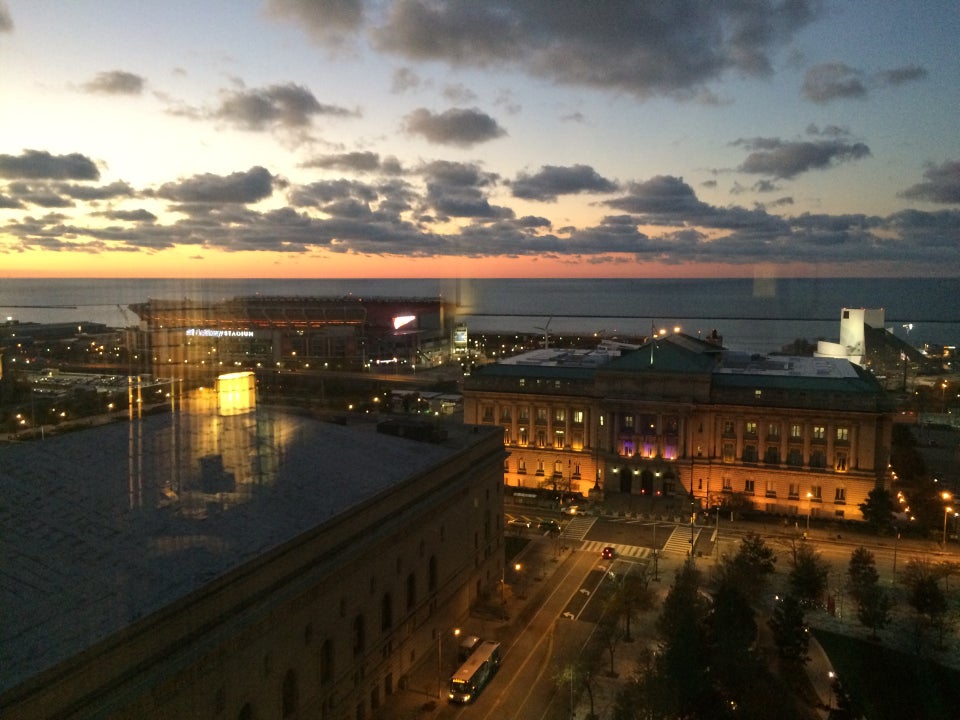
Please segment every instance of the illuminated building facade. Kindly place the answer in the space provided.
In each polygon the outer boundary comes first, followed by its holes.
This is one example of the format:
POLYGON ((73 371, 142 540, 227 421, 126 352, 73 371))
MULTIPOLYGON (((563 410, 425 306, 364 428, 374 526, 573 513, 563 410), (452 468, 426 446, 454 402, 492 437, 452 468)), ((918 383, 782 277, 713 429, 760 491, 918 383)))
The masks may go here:
POLYGON ((430 366, 449 360, 455 325, 453 306, 439 299, 391 298, 328 298, 252 296, 211 303, 183 300, 152 300, 129 307, 142 320, 138 336, 128 339, 132 350, 141 360, 140 371, 163 377, 208 378, 233 369, 275 368, 284 370, 335 369, 359 370, 383 364, 430 366))
POLYGON ((503 468, 506 485, 551 488, 596 495, 611 492, 650 497, 688 497, 702 507, 714 507, 739 496, 761 511, 778 514, 861 520, 859 506, 873 487, 887 482, 893 414, 885 392, 869 373, 843 359, 750 356, 678 333, 635 347, 600 348, 590 351, 540 350, 477 369, 464 383, 464 422, 500 426, 509 455, 503 468))
POLYGON ((4 543, 18 552, 6 554, 0 588, 4 619, 0 635, 0 715, 6 720, 47 717, 276 719, 293 717, 344 720, 375 716, 420 662, 436 669, 439 645, 481 596, 495 593, 503 572, 501 443, 499 433, 451 423, 406 432, 402 427, 340 426, 250 405, 250 375, 238 374, 211 390, 174 401, 171 410, 45 440, 5 446, 0 485, 5 498, 4 543))

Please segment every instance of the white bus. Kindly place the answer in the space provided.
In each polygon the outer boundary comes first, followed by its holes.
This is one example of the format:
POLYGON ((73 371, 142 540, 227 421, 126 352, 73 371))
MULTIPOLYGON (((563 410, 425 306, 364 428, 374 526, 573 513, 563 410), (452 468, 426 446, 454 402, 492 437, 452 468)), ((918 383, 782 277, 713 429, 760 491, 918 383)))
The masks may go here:
POLYGON ((466 703, 473 701, 487 683, 498 670, 501 660, 500 643, 493 641, 483 641, 450 679, 449 702, 466 703))

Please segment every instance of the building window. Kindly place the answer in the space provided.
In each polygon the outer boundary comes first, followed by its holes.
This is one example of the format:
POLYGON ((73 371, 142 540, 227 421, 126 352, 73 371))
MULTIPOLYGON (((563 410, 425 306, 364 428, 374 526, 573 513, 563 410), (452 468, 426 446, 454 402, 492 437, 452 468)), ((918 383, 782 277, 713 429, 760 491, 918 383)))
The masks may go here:
POLYGON ((802 438, 802 425, 798 424, 791 424, 790 435, 791 439, 797 440, 802 438))
POLYGON ((732 491, 732 483, 731 478, 725 476, 722 480, 722 487, 723 491, 727 491, 728 492, 732 491))
POLYGON ((822 502, 822 487, 819 485, 812 485, 810 492, 810 498, 811 502, 822 502))
POLYGON ((584 445, 583 442, 583 431, 574 431, 572 434, 572 441, 571 445, 573 450, 578 451, 582 450, 584 445))
POLYGON ((835 469, 839 472, 847 472, 847 454, 842 452, 836 453, 835 469))
POLYGON ((789 488, 789 496, 791 499, 795 499, 799 498, 799 484, 795 483, 790 483, 789 488))
POLYGON ((536 474, 540 476, 544 476, 544 466, 543 461, 542 459, 538 459, 537 463, 537 467, 536 474))
POLYGON ((413 611, 416 601, 416 578, 414 573, 410 573, 407 577, 406 586, 406 597, 407 611, 408 613, 413 611))
POLYGON ((510 422, 512 414, 511 413, 511 409, 509 406, 501 407, 501 422, 510 422))
POLYGON ((517 470, 518 474, 526 474, 526 469, 525 460, 522 458, 518 459, 517 470))
POLYGON ((365 645, 365 627, 363 615, 357 615, 354 620, 353 625, 353 655, 359 655, 364 651, 365 645))
POLYGON ((765 487, 765 497, 776 497, 777 494, 776 489, 776 482, 773 480, 767 480, 765 487))
POLYGON ((779 446, 769 445, 766 449, 764 457, 764 462, 768 464, 779 464, 780 459, 779 452, 779 446))
POLYGON ((558 459, 554 461, 554 466, 553 473, 554 477, 562 477, 562 461, 558 459))
POLYGON ((554 423, 561 423, 565 422, 565 415, 566 417, 565 409, 560 408, 556 408, 554 411, 554 423))
POLYGON ((837 427, 836 430, 836 441, 839 443, 849 443, 849 427, 837 427))
POLYGON ((288 670, 284 678, 282 686, 282 718, 289 718, 294 716, 296 712, 298 704, 298 690, 296 674, 292 670, 288 670))
POLYGON ((334 674, 334 656, 332 640, 326 638, 321 646, 320 659, 320 680, 321 684, 326 684, 332 681, 334 674))
POLYGON ((815 440, 824 440, 826 435, 824 426, 813 426, 812 437, 815 440))
POLYGON ((546 424, 547 420, 547 409, 542 407, 537 407, 535 413, 536 411, 536 424, 546 424))
POLYGON ((837 487, 835 490, 835 498, 834 502, 839 504, 843 504, 846 502, 845 493, 845 488, 841 487, 837 487))
POLYGON ((753 436, 757 436, 757 423, 752 421, 746 421, 744 427, 744 431, 745 435, 753 436))
POLYGON ((572 478, 579 479, 581 475, 581 468, 580 463, 573 463, 572 478))
POLYGON ((522 446, 526 446, 529 444, 528 431, 527 427, 519 427, 518 430, 518 444, 522 446))
POLYGON ((529 422, 529 407, 519 407, 518 410, 518 419, 520 422, 527 423, 529 422))
POLYGON ((758 454, 757 449, 755 445, 744 445, 743 450, 742 458, 743 462, 756 463, 758 459, 758 454))
POLYGON ((735 461, 735 453, 734 444, 730 443, 724 443, 722 447, 722 452, 723 462, 727 463, 731 463, 735 461))
POLYGON ((812 450, 810 456, 809 467, 817 469, 822 469, 826 467, 826 456, 824 451, 820 450, 812 450))
POLYGON ((482 422, 492 422, 494 415, 494 409, 492 405, 484 405, 482 409, 482 422))
POLYGON ((520 378, 518 382, 520 388, 524 388, 526 384, 526 379, 524 378, 520 378))
POLYGON ((624 414, 621 416, 622 426, 625 429, 632 429, 634 426, 634 415, 630 414, 624 414))
POLYGON ((554 449, 563 449, 565 442, 565 434, 563 430, 555 430, 554 435, 554 449))
POLYGON ((744 492, 748 494, 754 494, 755 490, 755 481, 752 479, 746 479, 744 482, 744 492))
POLYGON ((733 421, 725 420, 723 423, 723 435, 728 436, 734 436, 735 434, 734 424, 733 421))
POLYGON ((538 429, 536 432, 536 446, 539 448, 544 448, 546 445, 546 434, 544 430, 538 429))
POLYGON ((802 452, 800 448, 792 447, 787 450, 786 464, 791 467, 802 467, 803 463, 802 452))
POLYGON ((503 462, 503 472, 505 473, 509 473, 509 461, 506 457, 503 462))
POLYGON ((574 424, 581 425, 584 423, 585 414, 583 410, 574 410, 572 414, 572 419, 574 424))
POLYGON ((770 423, 768 426, 768 438, 773 439, 778 439, 780 436, 780 423, 770 423))
POLYGON ((631 440, 621 440, 620 456, 630 457, 634 455, 634 442, 631 440))
POLYGON ((560 388, 561 390, 561 381, 559 380, 554 380, 554 388, 559 390, 560 388))
POLYGON ((511 427, 504 427, 504 445, 511 445, 511 427))

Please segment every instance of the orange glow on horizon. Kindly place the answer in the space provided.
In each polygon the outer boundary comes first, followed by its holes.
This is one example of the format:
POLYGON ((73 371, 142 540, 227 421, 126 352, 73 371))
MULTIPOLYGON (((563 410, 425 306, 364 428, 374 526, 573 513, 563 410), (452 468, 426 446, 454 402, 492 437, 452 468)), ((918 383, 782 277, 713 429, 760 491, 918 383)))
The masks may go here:
MULTIPOLYGON (((363 278, 367 279, 442 278, 648 278, 826 277, 846 275, 833 267, 828 274, 823 266, 812 264, 765 265, 721 263, 665 263, 637 261, 632 255, 593 257, 425 257, 374 256, 317 252, 312 254, 292 253, 198 251, 191 247, 189 251, 176 249, 153 253, 24 253, 5 256, 0 278, 187 278, 210 279, 253 278, 363 278)), ((856 275, 864 277, 898 276, 897 268, 863 264, 856 275)))

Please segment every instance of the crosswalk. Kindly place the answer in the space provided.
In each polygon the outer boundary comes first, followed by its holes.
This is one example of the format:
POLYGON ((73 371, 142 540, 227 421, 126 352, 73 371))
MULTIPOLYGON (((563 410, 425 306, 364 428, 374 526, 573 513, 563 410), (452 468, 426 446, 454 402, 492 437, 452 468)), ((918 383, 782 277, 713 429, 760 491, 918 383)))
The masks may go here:
POLYGON ((693 535, 693 542, 691 545, 691 533, 688 526, 679 525, 674 528, 663 547, 664 552, 675 552, 683 554, 688 554, 699 538, 701 528, 695 528, 693 535))
POLYGON ((627 557, 643 559, 652 556, 652 550, 646 547, 620 544, 615 544, 599 541, 585 541, 581 547, 581 550, 599 555, 605 547, 614 547, 618 557, 627 557))

